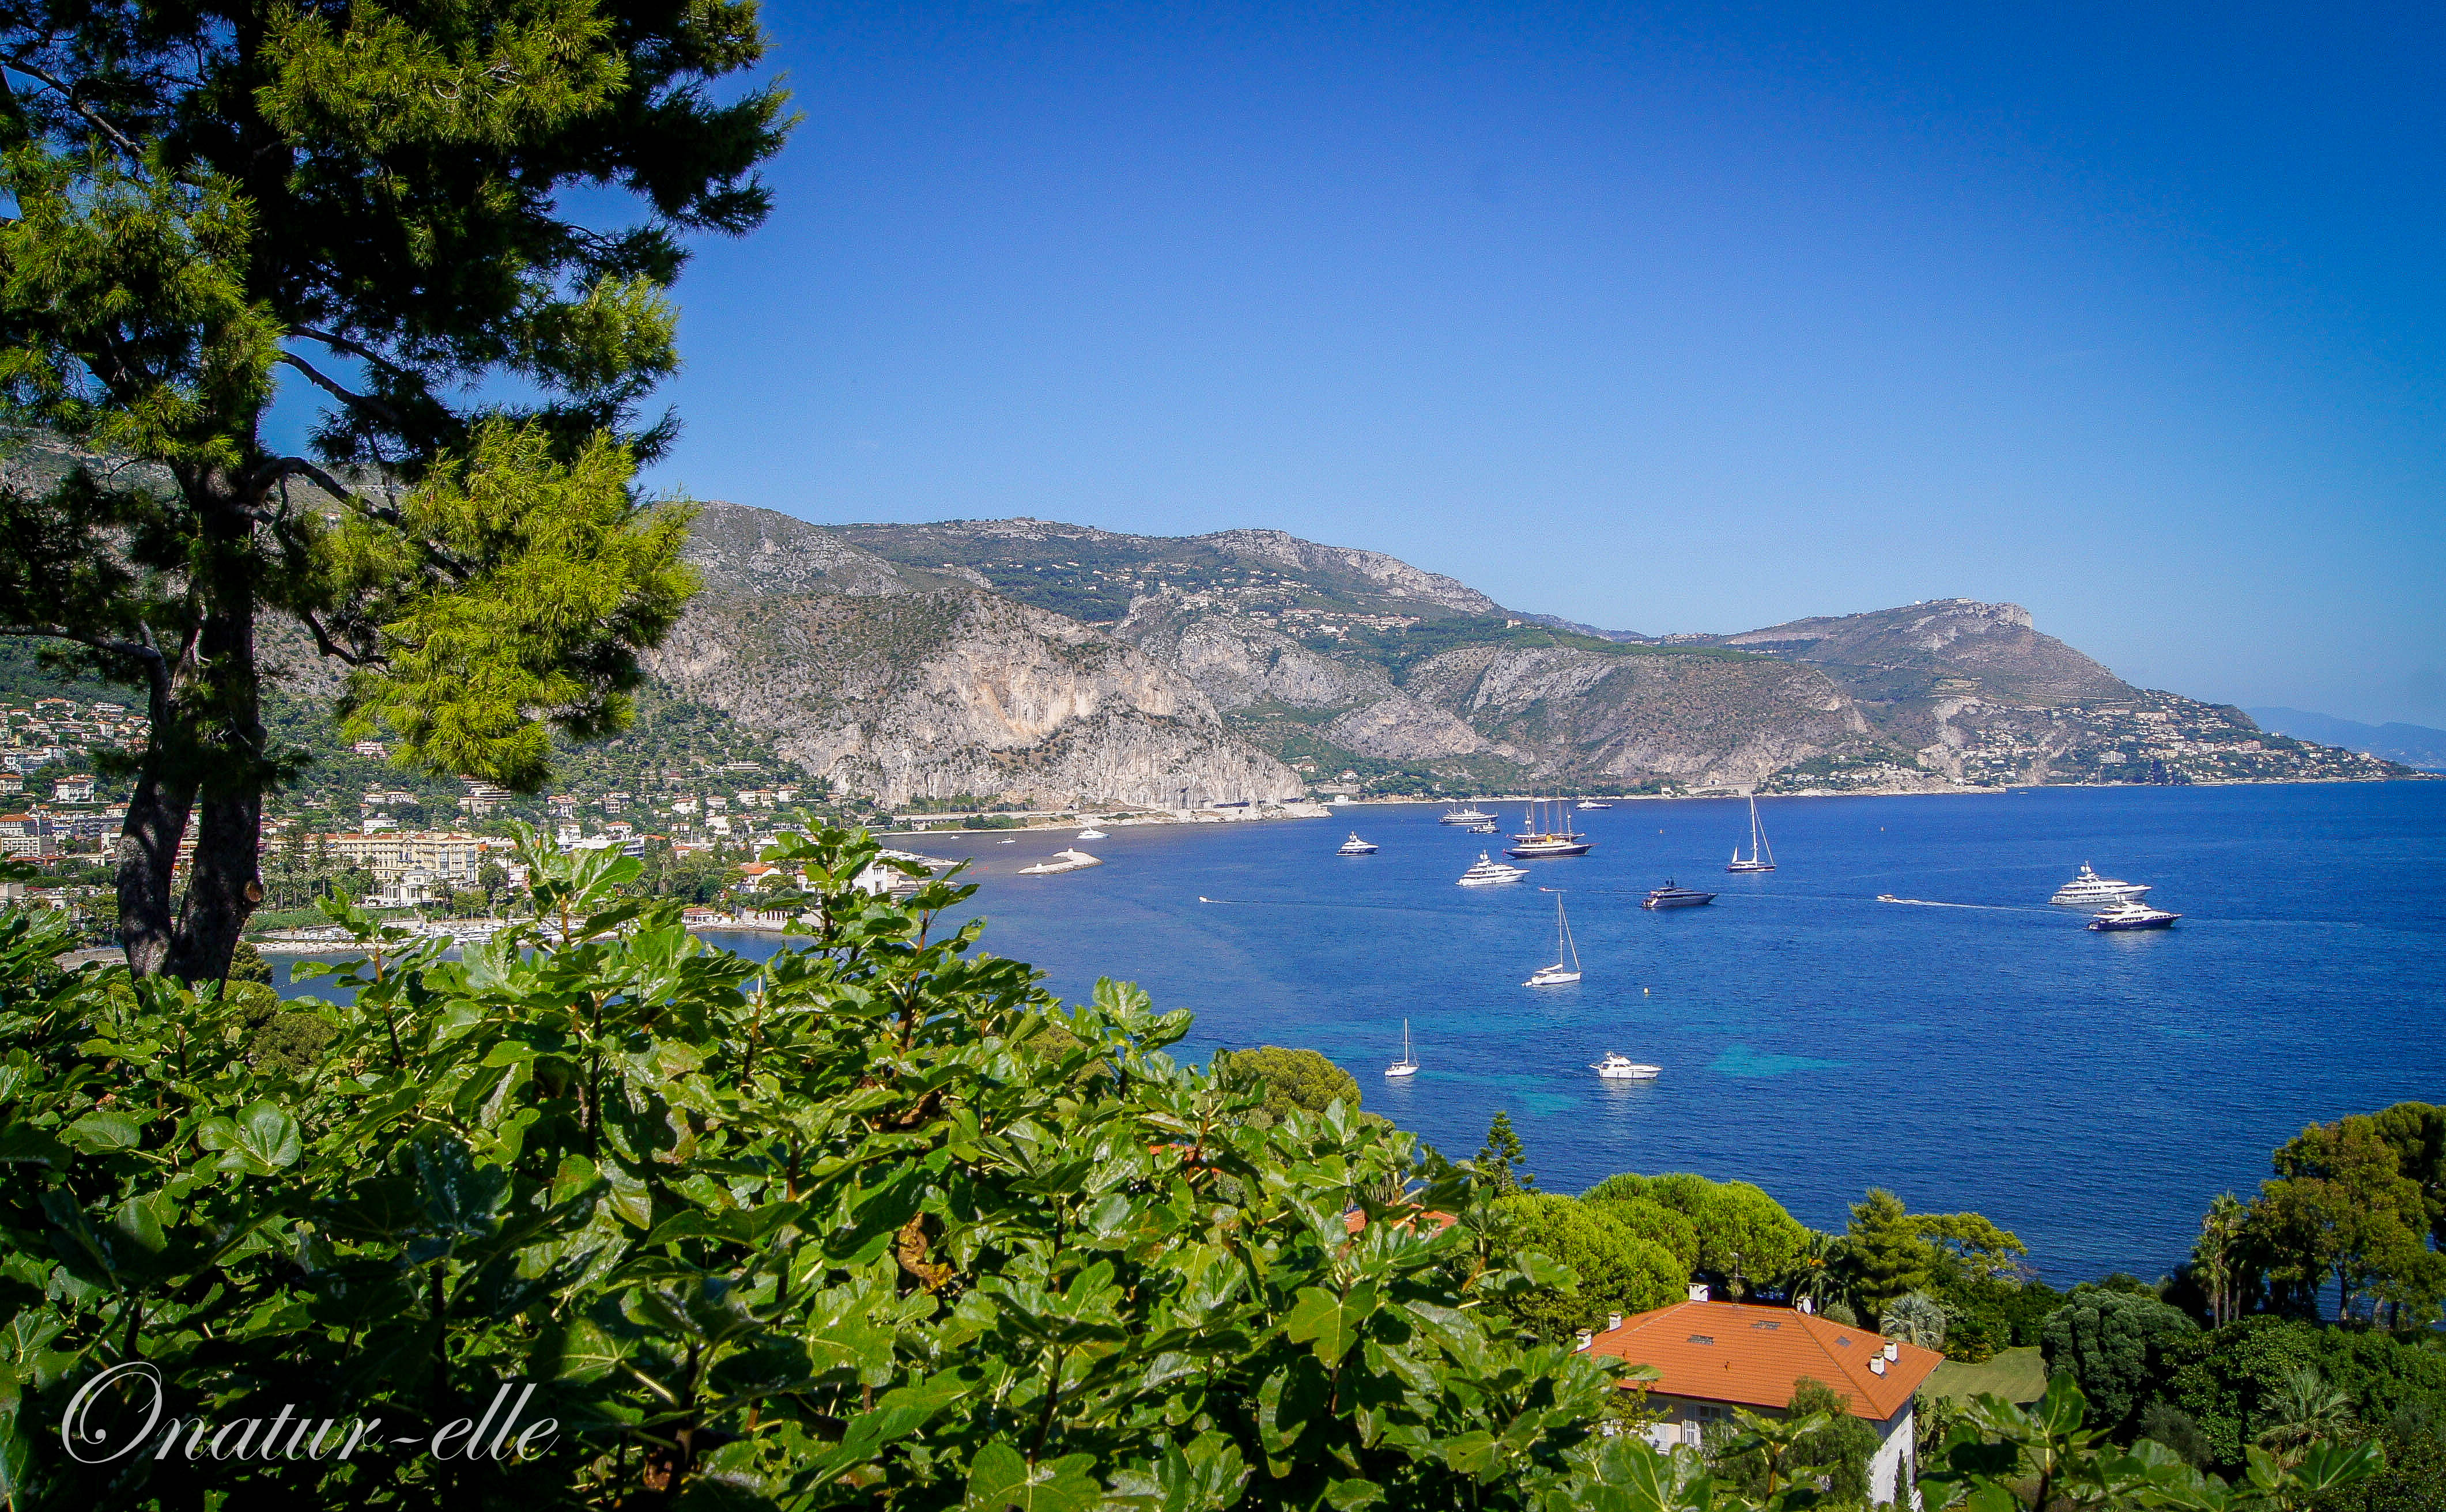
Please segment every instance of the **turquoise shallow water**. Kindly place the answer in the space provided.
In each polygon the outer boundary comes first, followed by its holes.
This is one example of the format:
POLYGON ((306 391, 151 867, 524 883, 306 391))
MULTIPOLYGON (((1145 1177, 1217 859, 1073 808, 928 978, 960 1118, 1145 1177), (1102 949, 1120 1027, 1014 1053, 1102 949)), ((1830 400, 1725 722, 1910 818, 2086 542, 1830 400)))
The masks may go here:
MULTIPOLYGON (((1084 997, 1100 974, 1133 980, 1199 1017, 1185 1054, 1260 1042, 1317 1047, 1358 1075, 1366 1104, 1455 1155, 1474 1153, 1493 1111, 1508 1108, 1544 1186, 1574 1191, 1613 1171, 1687 1169, 1759 1182, 1810 1223, 1837 1227, 1863 1187, 1885 1185, 1919 1210, 1978 1209, 2020 1233, 2058 1282, 2120 1268, 2153 1275, 2179 1261, 2209 1197, 2262 1180, 2268 1150, 2306 1123, 2410 1097, 2446 1101, 2446 782, 2345 786, 2048 790, 2004 795, 1769 800, 1759 805, 1780 869, 1744 878, 1721 869, 1747 820, 1739 802, 1633 802, 1576 816, 1599 843, 1590 856, 1539 863, 1514 887, 1461 890, 1452 881, 1490 840, 1437 825, 1434 806, 1365 807, 1325 821, 1116 830, 1088 848, 1108 865, 1048 879, 1011 874, 1068 842, 1065 834, 928 833, 912 844, 935 855, 974 854, 988 949, 1034 962, 1063 997, 1084 997), (2099 936, 2043 900, 2081 864, 2157 887, 2149 900, 2186 915, 2171 932, 2099 936), (1525 989, 1519 980, 1552 957, 1552 900, 1539 886, 1565 887, 1587 979, 1574 988, 1525 989), (1708 907, 1649 914, 1638 898, 1669 877, 1722 894, 1708 907), (1601 1084, 1586 1066, 1610 1049, 1666 1068, 1654 1084, 1601 1084), (1407 1083, 1383 1078, 1407 1017, 1424 1070, 1407 1083), (1352 827, 1383 849, 1365 859, 1331 854, 1352 827), (1965 906, 1879 905, 1879 892, 1965 906)), ((721 941, 762 956, 772 936, 721 941)))

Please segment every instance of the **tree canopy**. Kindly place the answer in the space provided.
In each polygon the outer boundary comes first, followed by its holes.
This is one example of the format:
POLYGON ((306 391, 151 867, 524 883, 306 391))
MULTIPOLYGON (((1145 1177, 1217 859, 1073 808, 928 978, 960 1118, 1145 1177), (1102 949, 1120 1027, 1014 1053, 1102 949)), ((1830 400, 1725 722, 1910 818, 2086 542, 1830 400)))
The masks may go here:
POLYGON ((2113 1427, 2132 1418, 2163 1371, 2163 1353, 2172 1343, 2198 1331, 2194 1321, 2154 1297, 2085 1286, 2074 1287, 2064 1305, 2046 1318, 2041 1344, 2050 1375, 2067 1374, 2077 1380, 2102 1426, 2113 1427))
POLYGON ((143 691, 151 736, 123 764, 134 784, 117 857, 120 933, 137 971, 217 980, 263 888, 256 858, 263 796, 299 768, 265 729, 260 690, 285 655, 322 655, 346 664, 351 718, 388 728, 403 761, 520 787, 542 778, 548 726, 585 737, 626 720, 639 649, 657 643, 694 584, 677 556, 686 513, 640 497, 633 469, 669 444, 677 421, 638 408, 678 362, 670 287, 692 234, 745 233, 767 210, 756 170, 782 142, 784 95, 775 86, 710 87, 759 62, 763 43, 752 0, 482 0, 403 9, 255 0, 170 9, 36 1, 0 19, 0 420, 74 447, 64 474, 13 466, 0 481, 0 633, 38 637, 82 670, 143 691), (325 403, 307 455, 272 447, 261 424, 285 371, 325 403))
POLYGON ((1686 1271, 1669 1251, 1629 1229, 1600 1205, 1559 1194, 1517 1192, 1496 1199, 1494 1207, 1505 1252, 1515 1256, 1533 1251, 1571 1268, 1576 1279, 1572 1288, 1542 1288, 1520 1292, 1500 1304, 1502 1312, 1526 1331, 1547 1343, 1567 1340, 1578 1330, 1601 1328, 1609 1315, 1639 1313, 1683 1299, 1686 1271))
POLYGON ((1363 1095, 1356 1078, 1313 1049, 1263 1046, 1252 1050, 1216 1053, 1212 1068, 1224 1085, 1258 1093, 1265 1117, 1277 1121, 1295 1111, 1317 1114, 1338 1100, 1352 1113, 1359 1111, 1363 1095))

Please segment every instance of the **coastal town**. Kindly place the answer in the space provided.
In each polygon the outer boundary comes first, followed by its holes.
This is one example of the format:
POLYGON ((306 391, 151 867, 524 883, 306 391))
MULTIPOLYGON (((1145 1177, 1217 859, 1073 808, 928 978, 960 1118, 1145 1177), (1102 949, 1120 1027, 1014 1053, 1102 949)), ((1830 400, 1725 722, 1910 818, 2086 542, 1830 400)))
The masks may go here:
MULTIPOLYGON (((480 935, 522 877, 512 856, 514 822, 532 825, 566 850, 615 849, 645 861, 648 890, 682 900, 695 927, 776 928, 792 917, 798 889, 757 860, 775 835, 830 825, 867 825, 881 832, 1212 822, 1326 815, 1335 804, 1505 795, 1440 791, 1354 768, 1311 770, 1307 798, 1286 802, 1192 801, 1176 808, 1038 807, 969 793, 887 805, 798 773, 726 715, 679 700, 654 700, 634 731, 601 747, 570 749, 559 792, 522 794, 475 778, 440 779, 405 773, 384 740, 343 740, 326 712, 291 698, 281 711, 310 758, 300 780, 271 797, 260 845, 266 898, 249 927, 263 942, 311 943, 327 928, 318 902, 333 896, 461 935, 480 935)), ((2361 781, 2408 775, 2379 757, 2253 730, 2230 710, 2164 694, 2148 700, 2034 714, 1962 699, 1947 713, 1959 744, 1939 742, 1916 756, 1819 756, 1797 763, 1757 786, 1759 794, 1790 796, 1989 791, 2036 782, 2191 784, 2245 781, 2361 781)), ((125 701, 50 696, 0 705, 0 852, 40 864, 40 877, 3 885, 8 896, 68 911, 97 946, 110 942, 116 918, 109 853, 125 817, 125 783, 115 764, 144 749, 149 723, 125 701)), ((1737 797, 1741 787, 1665 783, 1614 798, 1737 797)), ((181 841, 181 866, 196 845, 192 827, 181 841)))

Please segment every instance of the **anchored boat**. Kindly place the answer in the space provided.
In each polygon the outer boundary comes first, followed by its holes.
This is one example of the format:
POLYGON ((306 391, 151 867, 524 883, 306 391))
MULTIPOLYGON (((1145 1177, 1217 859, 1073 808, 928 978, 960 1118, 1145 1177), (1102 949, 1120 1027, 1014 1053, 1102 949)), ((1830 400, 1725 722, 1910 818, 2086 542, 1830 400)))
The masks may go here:
POLYGON ((1757 808, 1755 793, 1749 796, 1749 813, 1752 835, 1750 855, 1744 859, 1738 845, 1725 869, 1733 873, 1771 872, 1777 868, 1771 849, 1764 840, 1757 808))
POLYGON ((1650 891, 1641 905, 1646 909, 1662 909, 1701 905, 1710 904, 1717 895, 1712 893, 1682 888, 1669 878, 1665 885, 1650 891))
POLYGON ((1535 972, 1522 985, 1532 987, 1540 987, 1578 983, 1582 979, 1582 972, 1568 924, 1560 891, 1556 889, 1558 943, 1557 961, 1535 972))

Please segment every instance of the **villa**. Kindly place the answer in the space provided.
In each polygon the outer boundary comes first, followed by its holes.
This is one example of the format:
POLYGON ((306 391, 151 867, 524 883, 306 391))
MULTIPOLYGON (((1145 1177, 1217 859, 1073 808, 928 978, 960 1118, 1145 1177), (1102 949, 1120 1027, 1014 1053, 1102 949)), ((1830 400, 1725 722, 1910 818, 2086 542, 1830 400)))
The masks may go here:
POLYGON ((1590 1338, 1586 1352, 1652 1368, 1657 1377, 1646 1384, 1649 1403, 1662 1413, 1646 1434, 1659 1448, 1700 1445, 1706 1424, 1728 1419, 1734 1408, 1778 1414, 1786 1409, 1799 1380, 1815 1380, 1850 1398, 1850 1412, 1869 1425, 1880 1443, 1870 1463, 1871 1502, 1915 1503, 1913 1395, 1944 1358, 1940 1353, 1887 1338, 1793 1308, 1708 1301, 1704 1287, 1694 1287, 1691 1300, 1622 1318, 1590 1338))

